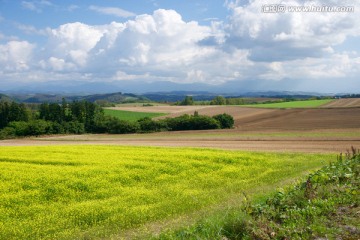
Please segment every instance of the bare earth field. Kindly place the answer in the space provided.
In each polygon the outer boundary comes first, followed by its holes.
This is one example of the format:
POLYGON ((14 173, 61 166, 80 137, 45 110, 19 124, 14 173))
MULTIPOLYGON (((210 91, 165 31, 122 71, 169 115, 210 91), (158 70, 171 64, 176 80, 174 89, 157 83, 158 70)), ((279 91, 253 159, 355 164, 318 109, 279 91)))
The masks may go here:
MULTIPOLYGON (((143 138, 141 137, 129 139, 125 136, 103 135, 81 135, 83 136, 56 137, 32 139, 6 140, 0 142, 0 146, 52 145, 97 145, 152 146, 181 147, 194 147, 211 148, 235 150, 264 151, 286 152, 331 153, 335 153, 346 152, 351 146, 360 147, 360 138, 340 139, 316 139, 303 137, 299 139, 293 138, 285 138, 281 139, 274 137, 251 139, 251 136, 247 139, 239 138, 227 138, 219 139, 215 137, 204 137, 200 139, 194 138, 180 139, 170 137, 160 138, 156 135, 143 138)), ((182 135, 185 138, 186 134, 182 135)))
POLYGON ((328 103, 323 105, 322 107, 326 108, 337 107, 360 107, 360 98, 350 98, 348 99, 339 99, 328 103))
POLYGON ((223 130, 168 132, 145 134, 115 135, 97 134, 38 137, 0 141, 0 146, 44 145, 93 144, 152 146, 183 147, 200 147, 257 151, 317 152, 344 152, 352 146, 360 148, 360 107, 356 107, 360 104, 360 99, 339 99, 325 105, 321 108, 307 109, 272 109, 250 108, 235 106, 162 106, 144 107, 140 106, 115 108, 121 110, 147 112, 158 112, 169 113, 168 117, 173 117, 185 114, 192 114, 197 110, 199 114, 212 115, 227 113, 233 116, 235 120, 235 129, 223 130))
POLYGON ((247 117, 237 118, 236 123, 236 128, 248 131, 257 130, 273 130, 277 131, 292 130, 309 130, 332 129, 345 129, 360 128, 360 108, 334 108, 332 109, 320 108, 318 109, 277 109, 268 113, 262 113, 261 115, 257 115, 253 117, 247 117))

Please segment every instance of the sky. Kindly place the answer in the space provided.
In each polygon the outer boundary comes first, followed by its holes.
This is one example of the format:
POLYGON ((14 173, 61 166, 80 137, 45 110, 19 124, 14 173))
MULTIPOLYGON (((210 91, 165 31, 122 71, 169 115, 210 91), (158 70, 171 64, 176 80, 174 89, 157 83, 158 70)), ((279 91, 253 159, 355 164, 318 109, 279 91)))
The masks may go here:
POLYGON ((101 1, 85 0, 0 0, 0 90, 8 90, 40 84, 44 86, 55 83, 64 85, 75 82, 140 86, 155 84, 159 91, 169 82, 179 90, 186 86, 198 91, 204 86, 229 92, 254 91, 301 91, 327 93, 360 93, 360 1, 356 0, 184 0, 105 0, 101 1), (327 10, 322 12, 291 11, 291 7, 306 7, 330 6, 336 8, 346 6, 353 8, 351 12, 335 12, 327 10), (270 10, 269 5, 284 6, 283 10, 270 10))

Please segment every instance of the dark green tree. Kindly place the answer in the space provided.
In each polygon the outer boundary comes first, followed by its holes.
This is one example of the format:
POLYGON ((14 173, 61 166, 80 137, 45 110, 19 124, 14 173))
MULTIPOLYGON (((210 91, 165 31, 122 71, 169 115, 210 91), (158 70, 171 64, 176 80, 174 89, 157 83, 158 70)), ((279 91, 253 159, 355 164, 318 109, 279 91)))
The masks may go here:
POLYGON ((221 114, 213 116, 213 118, 219 122, 220 123, 220 127, 223 129, 228 128, 233 128, 234 124, 234 120, 232 116, 228 114, 224 113, 225 114, 221 114))
POLYGON ((212 101, 211 99, 210 105, 226 105, 226 99, 222 96, 219 96, 215 97, 212 101))
POLYGON ((144 118, 140 119, 139 118, 138 123, 139 123, 141 132, 157 132, 162 130, 160 129, 163 129, 167 127, 162 123, 164 122, 152 120, 151 118, 147 117, 144 118))
POLYGON ((186 96, 184 100, 179 104, 181 105, 194 105, 194 101, 192 96, 186 96))
POLYGON ((69 120, 68 115, 69 111, 68 108, 68 103, 67 103, 65 98, 62 98, 61 109, 61 121, 67 121, 69 120))
POLYGON ((198 130, 215 129, 219 129, 220 127, 220 125, 218 121, 213 118, 209 117, 210 116, 198 115, 200 116, 191 117, 189 121, 190 130, 198 130))
POLYGON ((44 119, 45 120, 50 118, 49 113, 50 112, 49 108, 49 104, 47 103, 42 103, 41 105, 40 103, 39 110, 39 117, 40 119, 44 119))
POLYGON ((6 127, 9 122, 9 118, 10 104, 7 102, 2 102, 1 100, 0 105, 0 129, 6 127))
POLYGON ((88 102, 84 102, 85 106, 85 120, 84 122, 85 126, 85 130, 88 132, 92 132, 94 128, 95 122, 95 117, 96 105, 92 103, 88 102))
POLYGON ((11 102, 11 103, 1 101, 0 104, 0 129, 6 127, 10 122, 15 121, 28 121, 30 118, 30 111, 26 108, 25 104, 19 104, 15 102, 11 102))
POLYGON ((133 122, 122 120, 120 120, 114 117, 110 118, 108 118, 106 124, 108 134, 109 133, 118 134, 135 133, 139 131, 140 129, 139 123, 137 122, 133 122))
POLYGON ((48 121, 58 122, 58 123, 62 122, 61 106, 59 104, 55 103, 51 103, 50 105, 49 103, 49 112, 48 119, 44 119, 48 121))
POLYGON ((14 121, 28 121, 29 119, 29 115, 28 111, 24 103, 19 104, 15 102, 12 102, 10 106, 9 117, 9 122, 14 121))
POLYGON ((80 101, 75 101, 70 104, 70 108, 72 119, 72 121, 77 121, 81 123, 83 123, 85 122, 85 118, 86 110, 85 101, 79 102, 80 101))

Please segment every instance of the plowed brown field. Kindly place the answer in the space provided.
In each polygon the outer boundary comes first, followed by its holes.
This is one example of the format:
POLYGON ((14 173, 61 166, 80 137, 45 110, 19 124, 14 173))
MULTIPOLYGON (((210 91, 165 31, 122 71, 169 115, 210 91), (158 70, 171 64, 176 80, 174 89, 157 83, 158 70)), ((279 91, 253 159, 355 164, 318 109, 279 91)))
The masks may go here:
POLYGON ((288 130, 292 131, 305 130, 330 129, 337 129, 360 128, 360 108, 338 108, 302 109, 270 109, 248 108, 233 106, 221 107, 223 106, 214 106, 200 109, 193 108, 190 110, 176 112, 164 117, 175 117, 184 114, 192 114, 195 110, 202 114, 210 116, 223 113, 227 113, 233 116, 235 121, 235 128, 239 130, 253 131, 266 130, 272 130, 279 131, 288 130))
POLYGON ((266 129, 279 131, 288 130, 296 131, 301 130, 335 129, 339 129, 360 128, 360 108, 335 108, 333 109, 280 109, 252 117, 246 117, 237 119, 236 124, 236 128, 251 131, 255 130, 257 131, 266 129))
POLYGON ((323 105, 321 107, 326 108, 330 108, 337 107, 335 108, 354 107, 360 107, 360 98, 349 98, 347 99, 338 99, 323 105))

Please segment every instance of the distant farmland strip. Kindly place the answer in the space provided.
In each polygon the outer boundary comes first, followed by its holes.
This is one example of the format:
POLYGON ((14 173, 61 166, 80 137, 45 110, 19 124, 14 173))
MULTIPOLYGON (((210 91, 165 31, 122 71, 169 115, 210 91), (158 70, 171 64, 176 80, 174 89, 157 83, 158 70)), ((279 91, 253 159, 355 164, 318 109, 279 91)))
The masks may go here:
POLYGON ((108 109, 104 109, 105 116, 106 115, 116 117, 122 120, 132 121, 136 121, 142 118, 147 117, 152 118, 167 115, 164 113, 157 113, 141 112, 137 112, 118 110, 108 109))
POLYGON ((323 105, 331 102, 335 100, 331 99, 325 99, 323 100, 311 100, 299 101, 295 101, 276 103, 269 103, 259 104, 243 105, 241 106, 248 107, 267 108, 312 108, 319 107, 323 105))

